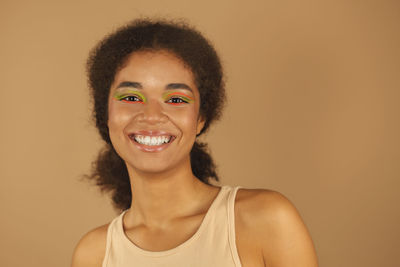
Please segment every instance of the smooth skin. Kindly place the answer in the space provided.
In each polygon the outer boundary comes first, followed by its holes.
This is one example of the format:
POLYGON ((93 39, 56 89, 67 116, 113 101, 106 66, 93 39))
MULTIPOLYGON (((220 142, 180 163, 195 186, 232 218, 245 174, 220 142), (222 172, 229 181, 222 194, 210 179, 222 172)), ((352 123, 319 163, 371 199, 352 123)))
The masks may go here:
MULTIPOLYGON (((196 137, 204 125, 204 121, 199 114, 200 95, 194 81, 193 73, 175 56, 165 51, 158 52, 136 52, 130 56, 126 63, 117 74, 110 90, 109 105, 109 127, 111 140, 116 150, 126 163, 132 186, 132 205, 123 218, 125 233, 132 242, 143 249, 151 251, 161 251, 173 248, 189 239, 198 229, 209 207, 219 192, 219 187, 204 184, 193 175, 190 164, 190 151, 196 137), (177 138, 165 150, 158 152, 142 152, 133 145, 127 134, 139 130, 163 130, 174 134, 177 138), (141 97, 131 93, 126 101, 116 100, 114 94, 120 94, 124 91, 138 90, 146 99, 145 103, 141 103, 141 97), (185 102, 176 98, 183 94, 194 100, 185 102), (171 92, 165 99, 166 91, 171 92), (177 83, 188 87, 176 86, 177 83), (170 84, 176 84, 172 90, 170 84)), ((306 227, 297 211, 288 199, 278 192, 258 189, 239 189, 235 202, 235 228, 238 253, 243 267, 314 267, 318 266, 314 246, 306 227)), ((72 261, 72 267, 100 267, 104 258, 108 223, 91 231, 82 237, 75 249, 72 261)))

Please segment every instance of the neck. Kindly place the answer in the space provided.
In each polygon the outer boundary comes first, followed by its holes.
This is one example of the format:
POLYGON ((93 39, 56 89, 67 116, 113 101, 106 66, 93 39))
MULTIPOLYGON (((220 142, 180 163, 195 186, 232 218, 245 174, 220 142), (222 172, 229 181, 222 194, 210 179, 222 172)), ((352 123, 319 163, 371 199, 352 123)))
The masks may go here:
POLYGON ((206 195, 210 193, 214 188, 201 182, 193 174, 190 165, 190 161, 188 164, 184 164, 179 168, 172 169, 161 173, 151 173, 141 172, 133 168, 128 166, 130 178, 132 194, 132 201, 130 211, 130 216, 126 215, 133 225, 143 224, 150 227, 161 227, 176 218, 195 213, 202 204, 206 195))

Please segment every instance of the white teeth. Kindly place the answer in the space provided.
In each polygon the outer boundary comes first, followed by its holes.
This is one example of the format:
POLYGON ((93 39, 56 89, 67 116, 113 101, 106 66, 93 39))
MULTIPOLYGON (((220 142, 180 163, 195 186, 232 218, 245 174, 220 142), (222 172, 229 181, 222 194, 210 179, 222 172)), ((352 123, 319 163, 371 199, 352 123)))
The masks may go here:
POLYGON ((150 144, 150 137, 148 136, 147 135, 144 139, 144 143, 146 144, 150 144))
POLYGON ((170 140, 171 136, 160 136, 154 137, 138 135, 135 135, 134 138, 138 143, 151 146, 155 146, 170 142, 170 140))
POLYGON ((151 145, 155 145, 157 142, 157 138, 153 138, 152 136, 151 140, 150 144, 151 142, 151 145))

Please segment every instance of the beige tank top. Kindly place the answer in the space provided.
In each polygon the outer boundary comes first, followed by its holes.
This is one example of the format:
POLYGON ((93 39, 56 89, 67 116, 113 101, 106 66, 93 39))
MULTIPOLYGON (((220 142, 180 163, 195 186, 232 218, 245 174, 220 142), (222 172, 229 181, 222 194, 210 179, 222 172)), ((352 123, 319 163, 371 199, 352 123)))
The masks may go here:
POLYGON ((144 250, 133 243, 125 234, 123 227, 123 217, 126 211, 123 212, 111 222, 108 228, 106 250, 105 257, 103 261, 102 267, 157 267, 161 266, 166 267, 208 267, 212 266, 225 267, 241 266, 235 241, 234 208, 235 197, 239 187, 222 186, 217 196, 212 203, 196 233, 185 242, 174 248, 164 251, 155 252, 144 250))

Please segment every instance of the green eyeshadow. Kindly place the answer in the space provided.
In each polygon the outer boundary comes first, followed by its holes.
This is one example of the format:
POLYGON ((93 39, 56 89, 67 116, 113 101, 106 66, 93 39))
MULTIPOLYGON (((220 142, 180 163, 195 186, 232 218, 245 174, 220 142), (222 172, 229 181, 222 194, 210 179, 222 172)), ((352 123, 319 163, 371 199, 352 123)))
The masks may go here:
POLYGON ((194 100, 193 98, 181 92, 166 92, 165 94, 164 92, 163 98, 166 102, 170 96, 180 96, 178 97, 185 101, 189 103, 193 102, 194 100))
POLYGON ((119 101, 120 101, 127 97, 132 96, 136 96, 141 99, 142 102, 145 103, 147 102, 147 100, 145 96, 140 92, 136 90, 125 90, 121 92, 118 92, 120 91, 115 92, 113 98, 119 101))

